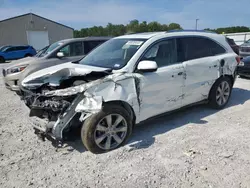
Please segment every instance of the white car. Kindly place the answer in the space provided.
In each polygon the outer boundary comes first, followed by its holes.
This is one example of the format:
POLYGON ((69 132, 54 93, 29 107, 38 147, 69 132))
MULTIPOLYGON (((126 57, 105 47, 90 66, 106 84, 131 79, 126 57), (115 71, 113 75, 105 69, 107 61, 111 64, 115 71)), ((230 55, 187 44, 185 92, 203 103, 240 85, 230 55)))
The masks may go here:
POLYGON ((215 108, 221 109, 228 103, 236 75, 235 71, 240 59, 229 46, 224 36, 209 32, 201 31, 176 31, 174 32, 160 32, 133 34, 114 38, 99 46, 79 62, 69 63, 47 68, 34 73, 25 78, 22 83, 23 97, 26 103, 31 109, 30 116, 36 116, 45 120, 45 124, 39 123, 34 125, 37 134, 43 137, 51 137, 59 141, 63 141, 69 131, 81 127, 81 135, 84 146, 93 153, 103 153, 114 149, 124 144, 130 135, 134 125, 153 117, 191 105, 206 102, 215 108))

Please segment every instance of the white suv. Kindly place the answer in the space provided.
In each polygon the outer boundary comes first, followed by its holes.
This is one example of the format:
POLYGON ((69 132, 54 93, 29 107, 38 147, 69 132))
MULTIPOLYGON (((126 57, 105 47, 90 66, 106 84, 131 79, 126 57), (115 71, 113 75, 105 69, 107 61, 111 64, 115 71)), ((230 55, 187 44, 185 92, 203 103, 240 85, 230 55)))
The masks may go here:
POLYGON ((46 119, 46 124, 34 124, 35 132, 42 137, 52 137, 57 140, 63 141, 68 132, 77 127, 81 127, 81 135, 84 146, 93 153, 101 153, 112 150, 124 144, 130 135, 135 124, 164 113, 202 102, 208 102, 213 108, 222 109, 228 102, 235 79, 235 72, 237 64, 240 60, 230 47, 224 36, 208 32, 194 31, 178 31, 174 32, 163 32, 132 34, 114 38, 99 46, 79 62, 68 63, 41 70, 30 75, 22 81, 23 99, 31 109, 30 116, 35 116, 46 119))

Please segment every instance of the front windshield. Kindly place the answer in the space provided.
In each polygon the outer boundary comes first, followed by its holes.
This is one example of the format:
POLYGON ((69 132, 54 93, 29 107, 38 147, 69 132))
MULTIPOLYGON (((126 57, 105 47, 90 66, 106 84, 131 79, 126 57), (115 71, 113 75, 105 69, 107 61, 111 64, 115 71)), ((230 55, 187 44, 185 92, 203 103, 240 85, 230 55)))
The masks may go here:
POLYGON ((59 42, 61 41, 54 43, 51 45, 49 47, 43 54, 40 55, 43 56, 44 56, 50 53, 59 46, 60 46, 64 43, 63 42, 59 42))
POLYGON ((127 63, 133 56, 138 50, 146 40, 144 39, 111 39, 101 45, 91 52, 84 58, 80 61, 80 64, 94 66, 108 68, 115 69, 119 69, 125 66, 127 63))

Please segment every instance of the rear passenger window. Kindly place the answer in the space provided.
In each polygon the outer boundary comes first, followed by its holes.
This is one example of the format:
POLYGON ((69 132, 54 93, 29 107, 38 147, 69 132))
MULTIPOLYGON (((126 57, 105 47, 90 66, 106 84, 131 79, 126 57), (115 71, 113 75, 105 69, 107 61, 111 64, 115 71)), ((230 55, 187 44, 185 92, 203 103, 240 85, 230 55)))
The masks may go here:
POLYGON ((213 56, 225 53, 226 52, 225 49, 215 42, 207 38, 197 37, 189 37, 185 38, 180 38, 179 40, 179 44, 180 48, 179 49, 183 56, 183 60, 189 60, 201 58, 206 57, 213 56))
POLYGON ((169 40, 163 41, 156 44, 149 49, 143 57, 142 60, 149 60, 154 61, 157 63, 158 67, 162 67, 174 64, 178 62, 177 59, 177 58, 176 39, 169 39, 169 40))
POLYGON ((25 50, 29 48, 26 46, 17 46, 16 49, 18 51, 25 50))
POLYGON ((85 54, 87 54, 95 48, 101 44, 105 42, 106 41, 85 41, 84 44, 85 54))

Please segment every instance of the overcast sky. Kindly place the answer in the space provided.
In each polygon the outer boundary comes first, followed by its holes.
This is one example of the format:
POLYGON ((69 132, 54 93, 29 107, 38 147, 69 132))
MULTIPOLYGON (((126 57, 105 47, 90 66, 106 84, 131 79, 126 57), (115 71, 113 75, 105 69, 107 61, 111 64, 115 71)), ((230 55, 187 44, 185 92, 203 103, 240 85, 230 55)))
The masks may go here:
POLYGON ((127 24, 130 20, 137 19, 140 21, 156 21, 167 24, 173 22, 179 23, 183 27, 186 29, 193 29, 195 26, 195 19, 199 17, 199 29, 212 28, 243 25, 250 27, 250 11, 248 11, 250 3, 250 0, 0 0, 0 20, 27 13, 31 11, 34 13, 47 18, 67 25, 76 29, 98 25, 104 26, 109 22, 115 24, 127 24))

